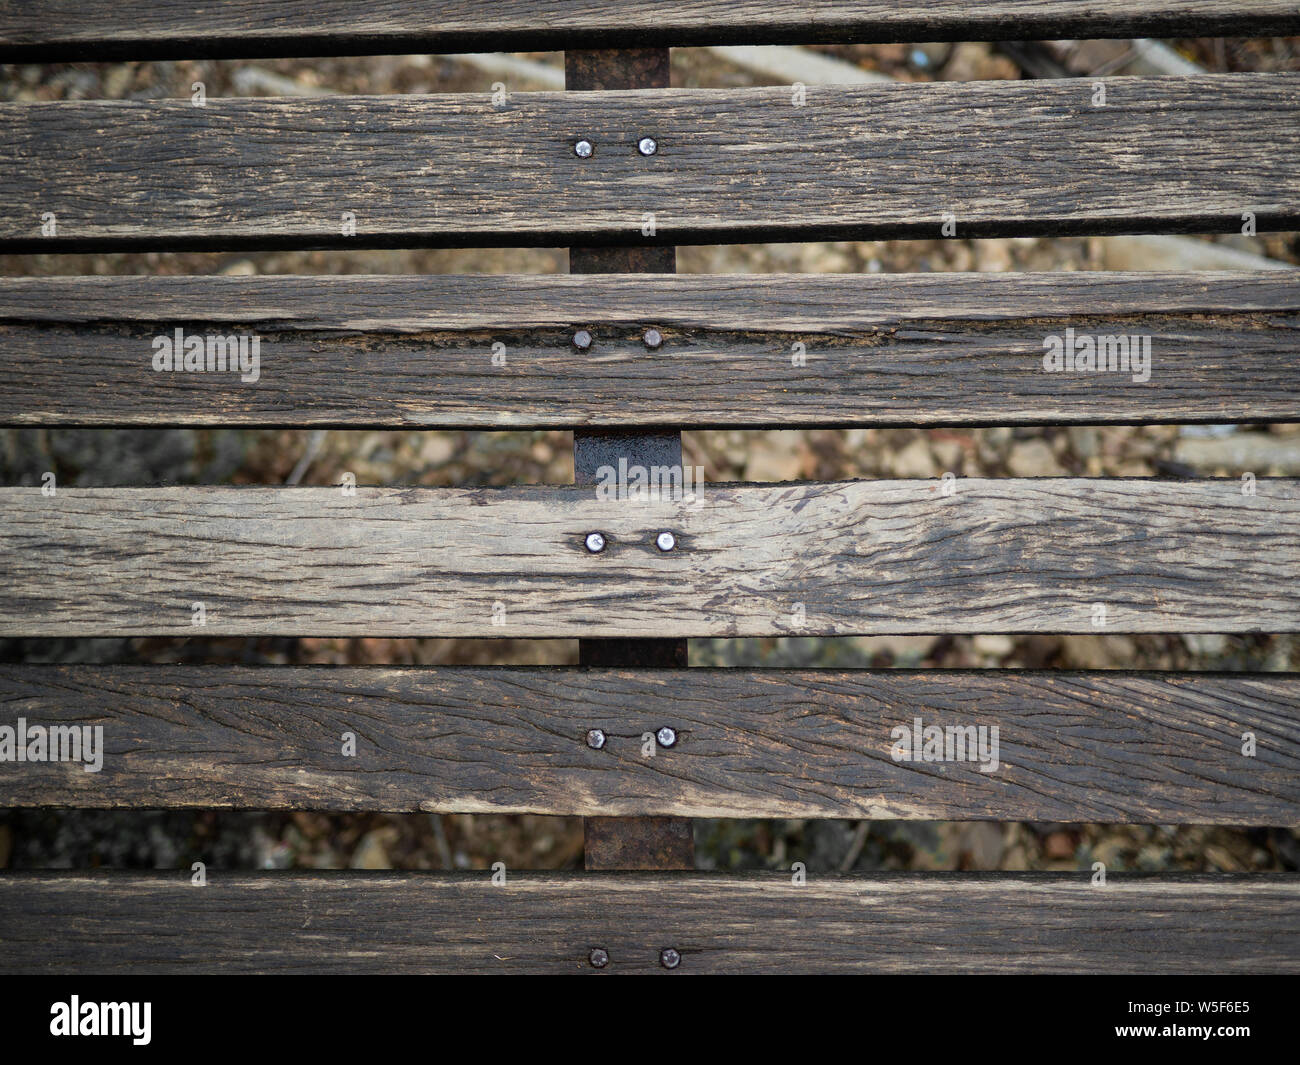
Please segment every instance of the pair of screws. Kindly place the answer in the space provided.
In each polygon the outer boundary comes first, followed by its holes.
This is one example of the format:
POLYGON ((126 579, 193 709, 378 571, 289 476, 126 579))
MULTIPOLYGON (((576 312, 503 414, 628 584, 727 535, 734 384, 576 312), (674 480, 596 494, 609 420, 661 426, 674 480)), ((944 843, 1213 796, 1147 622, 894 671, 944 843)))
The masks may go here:
MULTIPOLYGON (((681 955, 676 949, 666 948, 660 951, 660 964, 667 969, 675 969, 680 965, 681 955)), ((589 963, 596 968, 603 968, 607 966, 610 960, 608 952, 602 948, 594 948, 589 955, 589 963)))
MULTIPOLYGON (((649 157, 656 154, 658 146, 656 140, 650 137, 643 137, 638 141, 637 150, 643 156, 649 157)), ((594 146, 590 140, 582 139, 575 144, 574 150, 577 157, 585 159, 593 156, 594 152, 594 146)))
MULTIPOLYGON (((671 727, 663 726, 656 733, 656 740, 662 747, 669 748, 673 747, 677 741, 677 734, 671 727)), ((606 737, 602 729, 592 729, 586 733, 586 743, 592 750, 600 750, 606 745, 606 737)))
MULTIPOLYGON (((576 332, 573 337, 572 343, 577 350, 585 351, 591 348, 593 341, 590 331, 583 329, 576 332)), ((649 328, 643 335, 643 342, 648 349, 656 350, 662 346, 663 340, 662 334, 657 329, 649 328)))
MULTIPOLYGON (((586 550, 594 554, 602 552, 606 546, 606 539, 601 532, 590 532, 585 539, 586 550)), ((672 551, 677 544, 673 533, 665 531, 658 534, 656 538, 656 545, 660 551, 666 553, 672 551)))

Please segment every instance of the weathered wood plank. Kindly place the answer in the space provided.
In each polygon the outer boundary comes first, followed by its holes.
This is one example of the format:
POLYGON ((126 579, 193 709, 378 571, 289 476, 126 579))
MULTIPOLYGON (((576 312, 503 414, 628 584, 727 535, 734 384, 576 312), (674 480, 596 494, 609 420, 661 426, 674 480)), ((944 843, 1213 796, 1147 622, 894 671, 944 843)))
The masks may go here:
POLYGON ((703 487, 694 499, 605 499, 591 486, 460 489, 219 487, 83 489, 0 488, 0 634, 31 636, 183 634, 519 637, 675 636, 980 632, 1300 632, 1300 480, 1180 481, 1060 479, 877 481, 703 487), (590 532, 602 533, 606 547, 594 554, 585 545, 590 532), (655 546, 665 530, 676 537, 671 551, 655 546), (194 603, 204 603, 203 627, 197 627, 194 603))
POLYGON ((0 806, 304 809, 556 814, 606 819, 638 816, 836 818, 1300 825, 1300 676, 1125 672, 672 670, 121 667, 0 666, 0 728, 102 727, 102 740, 80 756, 99 770, 53 762, 0 762, 0 806), (955 762, 895 759, 896 727, 914 730, 916 717, 927 727, 984 729, 955 762), (645 739, 667 725, 677 736, 671 748, 645 739), (1242 755, 1245 733, 1255 736, 1255 754, 1242 755), (345 733, 355 736, 355 754, 343 754, 345 733), (591 729, 604 735, 599 750, 586 741, 591 729))
POLYGON ((681 958, 677 973, 771 972, 1154 973, 1296 972, 1300 964, 1300 879, 1292 875, 1131 877, 1112 875, 1105 887, 1090 886, 1088 873, 1051 875, 812 877, 795 887, 788 872, 730 877, 689 873, 554 875, 509 872, 505 886, 492 885, 490 874, 209 873, 206 887, 191 886, 189 869, 174 872, 102 874, 11 874, 0 876, 0 970, 12 973, 180 974, 189 972, 594 973, 588 956, 597 947, 609 954, 605 973, 661 973, 660 951, 671 947, 681 958))
POLYGON ((496 0, 489 4, 458 0, 418 3, 408 0, 377 0, 360 9, 345 0, 232 0, 197 6, 177 0, 43 1, 38 7, 18 0, 0 1, 0 62, 309 55, 662 46, 729 43, 807 43, 1132 36, 1288 35, 1300 28, 1295 5, 1287 0, 964 0, 913 0, 904 6, 887 0, 801 0, 796 4, 765 0, 660 0, 642 9, 620 0, 567 0, 563 5, 532 0, 496 0))
POLYGON ((1091 80, 874 85, 809 88, 804 106, 795 106, 789 88, 515 94, 498 110, 488 95, 370 96, 311 99, 212 99, 202 108, 183 101, 96 101, 0 104, 0 251, 21 252, 100 249, 486 245, 592 245, 941 236, 949 219, 960 237, 1131 232, 1240 232, 1247 212, 1261 229, 1300 228, 1300 74, 1237 74, 1179 78, 1117 78, 1098 108, 1091 80), (635 145, 646 135, 657 139, 658 153, 642 157, 635 145), (596 146, 587 160, 574 154, 580 138, 596 146))
POLYGON ((0 279, 0 425, 172 425, 452 427, 927 425, 1288 421, 1300 416, 1300 271, 1255 274, 791 275, 686 276, 170 277, 41 277, 0 279), (1045 341, 1068 328, 1083 336, 1151 337, 1147 372, 1046 372, 1045 341), (177 328, 186 335, 258 337, 258 374, 155 370, 155 337, 174 339, 177 328), (663 339, 659 349, 647 350, 643 333, 653 326, 663 339), (585 352, 571 343, 580 328, 594 338, 585 352))

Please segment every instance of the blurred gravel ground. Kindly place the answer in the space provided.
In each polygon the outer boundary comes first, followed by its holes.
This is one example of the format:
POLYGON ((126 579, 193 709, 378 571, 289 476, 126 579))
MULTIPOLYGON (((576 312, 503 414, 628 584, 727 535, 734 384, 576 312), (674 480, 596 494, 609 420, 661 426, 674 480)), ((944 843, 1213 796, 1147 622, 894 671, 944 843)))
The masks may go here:
MULTIPOLYGON (((581 819, 526 816, 337 815, 310 813, 0 810, 0 868, 183 868, 200 859, 214 868, 325 868, 486 869, 497 860, 515 868, 577 868, 583 859, 581 819)), ((0 484, 38 484, 43 471, 54 470, 60 484, 283 483, 305 458, 304 484, 334 484, 345 469, 367 484, 438 485, 572 482, 571 435, 565 432, 520 433, 217 431, 26 431, 0 430, 0 484)), ((1260 870, 1300 868, 1300 837, 1293 831, 1154 826, 802 821, 698 821, 698 865, 712 869, 783 868, 802 860, 811 872, 856 869, 1086 869, 1097 859, 1113 870, 1260 870)), ((687 432, 685 455, 713 481, 958 476, 1157 476, 1186 471, 1188 434, 1177 427, 687 432)), ((1293 637, 986 637, 691 641, 693 665, 1149 668, 1279 670, 1300 669, 1300 642, 1293 637)), ((185 97, 193 81, 204 81, 210 96, 237 95, 249 69, 270 72, 303 88, 354 92, 489 91, 494 77, 442 57, 398 56, 343 60, 0 66, 0 100, 185 97)), ((0 642, 0 661, 491 664, 574 664, 575 641, 126 639, 0 642)), ((1097 239, 858 242, 681 248, 680 272, 878 272, 1100 269, 1104 244, 1097 239)), ((0 274, 149 273, 160 274, 558 272, 567 268, 563 249, 500 249, 271 253, 0 256, 0 274)), ((826 48, 826 52, 904 80, 1015 78, 1016 64, 986 44, 826 48)), ((1178 50, 1213 70, 1297 69, 1298 41, 1177 41, 1178 50)), ((674 84, 684 86, 755 85, 754 77, 698 48, 674 51, 674 84)), ((1284 425, 1222 437, 1265 449, 1273 465, 1254 472, 1299 475, 1300 426, 1284 425)), ((1292 263, 1300 262, 1296 233, 1214 239, 1292 263)), ((1236 474, 1236 468, 1197 451, 1200 474, 1236 474)))

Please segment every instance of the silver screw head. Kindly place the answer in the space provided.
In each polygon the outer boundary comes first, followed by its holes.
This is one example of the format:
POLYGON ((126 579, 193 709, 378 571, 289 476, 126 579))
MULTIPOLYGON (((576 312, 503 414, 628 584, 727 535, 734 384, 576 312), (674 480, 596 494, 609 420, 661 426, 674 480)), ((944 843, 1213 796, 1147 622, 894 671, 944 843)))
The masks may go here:
POLYGON ((586 737, 586 742, 589 747, 595 750, 601 750, 606 742, 606 737, 602 730, 598 729, 592 729, 587 732, 586 737))
POLYGON ((574 149, 575 155, 580 158, 586 159, 592 156, 594 149, 592 144, 589 140, 581 139, 575 144, 574 149))
POLYGON ((656 736, 658 743, 665 748, 671 748, 677 741, 677 735, 674 729, 665 725, 657 731, 656 736))
POLYGON ((651 328, 645 331, 643 339, 645 346, 651 350, 656 350, 661 347, 663 341, 662 334, 656 329, 651 328))
POLYGON ((602 552, 606 545, 605 537, 600 532, 592 532, 587 535, 585 539, 585 545, 587 550, 593 554, 602 552))
POLYGON ((658 534, 656 541, 656 545, 661 552, 670 552, 675 548, 676 542, 674 534, 666 531, 658 534))
POLYGON ((681 955, 676 949, 670 948, 664 948, 660 954, 660 961, 662 966, 667 969, 674 969, 680 965, 681 959, 681 955))
POLYGON ((592 344, 592 337, 589 331, 585 330, 579 330, 574 334, 573 341, 574 346, 580 350, 586 350, 590 348, 592 344))
POLYGON ((609 956, 606 950, 599 948, 593 948, 589 954, 589 961, 592 966, 596 968, 604 968, 609 963, 609 956))
POLYGON ((642 137, 638 143, 638 150, 640 154, 647 157, 656 154, 658 146, 656 140, 650 137, 642 137))

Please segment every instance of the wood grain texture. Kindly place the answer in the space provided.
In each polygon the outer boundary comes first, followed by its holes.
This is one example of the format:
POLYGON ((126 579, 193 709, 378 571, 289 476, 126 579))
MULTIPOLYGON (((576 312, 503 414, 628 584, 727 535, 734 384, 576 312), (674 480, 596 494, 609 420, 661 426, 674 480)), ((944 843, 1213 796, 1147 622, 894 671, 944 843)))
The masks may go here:
POLYGON ((1300 271, 1253 274, 1052 273, 1012 274, 645 276, 40 277, 0 279, 0 425, 107 425, 338 426, 477 428, 530 427, 931 425, 1291 421, 1300 416, 1300 271), (1149 381, 1123 373, 1048 373, 1043 368, 1044 340, 1070 327, 1080 334, 1152 337, 1149 381), (153 369, 153 338, 188 333, 259 337, 259 377, 252 383, 231 372, 160 372, 153 369), (578 352, 571 341, 578 328, 592 333, 593 347, 578 352), (652 325, 664 339, 658 351, 647 350, 642 337, 652 325), (804 344, 804 366, 795 366, 795 344, 804 344), (497 343, 506 363, 493 363, 497 343))
POLYGON ((810 88, 804 106, 793 106, 790 88, 513 94, 498 111, 488 94, 331 97, 319 99, 212 99, 202 108, 185 101, 95 101, 0 104, 0 251, 370 246, 675 244, 762 240, 938 238, 949 214, 958 237, 1136 232, 1239 232, 1249 211, 1261 229, 1300 227, 1300 74, 1235 74, 1181 78, 1112 78, 1105 107, 1094 107, 1092 80, 911 84, 810 88), (643 158, 635 145, 646 134, 658 139, 658 154, 643 158), (584 137, 596 146, 591 159, 577 159, 573 146, 584 137), (41 236, 42 214, 57 217, 56 235, 41 236), (355 236, 343 236, 343 213, 355 215, 355 236), (650 213, 655 215, 654 237, 642 236, 650 213))
POLYGON ((1128 877, 1112 874, 1106 887, 1090 887, 1088 874, 813 876, 796 888, 788 872, 744 875, 614 873, 577 875, 508 873, 505 886, 493 886, 489 874, 226 873, 209 869, 207 887, 191 887, 189 869, 174 872, 105 874, 9 874, 0 876, 0 970, 11 973, 394 973, 594 973, 587 959, 593 947, 609 952, 605 973, 656 973, 661 949, 672 946, 683 956, 677 974, 758 972, 983 973, 1193 973, 1296 972, 1300 967, 1300 879, 1293 875, 1128 877))
POLYGON ((695 501, 601 500, 591 487, 451 489, 354 488, 170 488, 80 489, 0 488, 0 634, 18 636, 233 635, 519 637, 644 637, 1026 632, 1300 632, 1300 481, 1262 479, 1248 496, 1237 481, 971 479, 945 497, 939 479, 707 487, 695 501), (592 555, 583 544, 589 531, 601 531, 609 546, 592 555), (668 554, 656 549, 656 535, 673 531, 678 545, 668 554), (194 602, 205 603, 205 626, 192 624, 194 602))
POLYGON ((0 666, 0 725, 102 726, 102 769, 49 762, 0 762, 0 806, 301 809, 582 815, 598 823, 636 816, 1033 821, 1300 826, 1300 675, 1100 672, 676 670, 113 667, 0 666), (893 730, 918 718, 927 726, 997 728, 998 764, 986 773, 974 762, 895 761, 893 730), (666 725, 676 729, 677 743, 646 756, 643 737, 666 725), (604 732, 605 746, 593 751, 584 740, 590 728, 604 732), (1246 731, 1257 737, 1254 757, 1241 754, 1246 731), (356 736, 356 754, 342 755, 344 733, 356 736))
POLYGON ((1131 36, 1288 35, 1300 26, 1295 4, 1286 0, 916 0, 903 5, 885 0, 660 0, 639 9, 620 0, 495 0, 488 4, 459 0, 376 0, 360 8, 343 0, 232 0, 197 6, 177 0, 44 0, 38 7, 20 0, 0 1, 0 62, 46 62, 71 60, 319 55, 477 50, 519 50, 752 43, 811 43, 1131 36))

